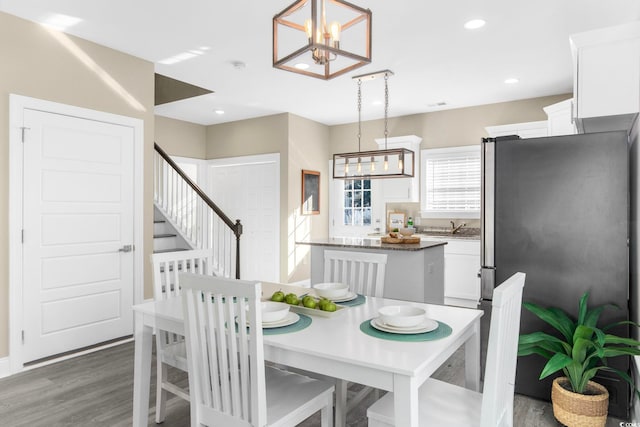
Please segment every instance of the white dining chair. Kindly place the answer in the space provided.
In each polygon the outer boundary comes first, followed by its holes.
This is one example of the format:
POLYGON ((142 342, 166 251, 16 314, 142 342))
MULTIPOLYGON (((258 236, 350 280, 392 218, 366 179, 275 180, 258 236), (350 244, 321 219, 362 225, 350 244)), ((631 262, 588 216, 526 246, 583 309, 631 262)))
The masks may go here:
POLYGON ((334 387, 332 383, 265 366, 264 360, 261 303, 261 283, 183 273, 180 278, 183 289, 183 304, 191 396, 191 426, 264 426, 293 427, 320 410, 322 427, 333 427, 333 397, 334 387))
MULTIPOLYGON (((181 289, 179 272, 191 272, 199 274, 207 274, 211 272, 212 250, 193 250, 152 254, 154 295, 154 300, 162 300, 175 297, 181 294, 181 289)), ((188 390, 168 381, 168 366, 187 372, 186 348, 184 342, 184 337, 157 329, 156 334, 157 383, 156 381, 156 423, 164 422, 167 396, 167 391, 188 401, 190 396, 188 390)))
POLYGON ((326 250, 324 252, 324 282, 340 282, 349 286, 349 290, 356 293, 371 296, 382 297, 384 292, 385 276, 387 258, 387 254, 381 254, 361 252, 326 250))
MULTIPOLYGON (((513 426, 513 412, 514 388, 522 296, 525 279, 525 273, 516 273, 495 289, 493 295, 492 310, 483 393, 476 392, 465 388, 430 378, 419 388, 419 426, 460 426, 509 427, 513 426)), ((394 402, 393 393, 388 393, 369 408, 367 412, 369 427, 386 427, 394 425, 394 402)))
MULTIPOLYGON (((383 297, 384 291, 387 254, 380 254, 363 252, 324 250, 324 282, 338 282, 348 285, 350 291, 367 296, 383 297)), ((345 404, 347 413, 351 411, 373 391, 377 400, 379 396, 379 390, 365 386, 358 391, 352 393, 348 392, 348 382, 337 378, 336 387, 341 389, 340 396, 348 396, 346 401, 335 403, 339 408, 345 404)))

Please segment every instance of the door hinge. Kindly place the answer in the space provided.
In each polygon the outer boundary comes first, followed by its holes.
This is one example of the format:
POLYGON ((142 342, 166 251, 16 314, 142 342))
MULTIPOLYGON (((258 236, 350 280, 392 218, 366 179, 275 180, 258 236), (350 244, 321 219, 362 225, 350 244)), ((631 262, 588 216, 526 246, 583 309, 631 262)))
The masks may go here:
POLYGON ((24 143, 25 141, 25 130, 30 130, 30 128, 26 127, 21 127, 21 142, 24 143))
POLYGON ((22 345, 23 343, 24 345, 25 339, 25 334, 23 329, 21 332, 22 345))
POLYGON ((24 229, 22 229, 21 232, 21 243, 24 243, 24 229))

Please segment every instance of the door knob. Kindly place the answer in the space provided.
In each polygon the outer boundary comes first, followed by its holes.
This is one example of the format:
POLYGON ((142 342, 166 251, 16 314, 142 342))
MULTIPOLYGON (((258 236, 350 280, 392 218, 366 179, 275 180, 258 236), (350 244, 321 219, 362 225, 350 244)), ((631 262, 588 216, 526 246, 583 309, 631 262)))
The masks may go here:
POLYGON ((131 245, 124 245, 122 248, 118 249, 118 252, 131 252, 133 250, 133 246, 131 245))

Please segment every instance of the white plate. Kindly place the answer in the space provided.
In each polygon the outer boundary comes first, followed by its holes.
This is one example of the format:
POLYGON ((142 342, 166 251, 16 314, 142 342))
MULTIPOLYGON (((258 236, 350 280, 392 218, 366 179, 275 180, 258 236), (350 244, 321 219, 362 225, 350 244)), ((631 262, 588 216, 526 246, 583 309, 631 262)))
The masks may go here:
POLYGON ((291 325, 297 322, 300 318, 298 314, 293 312, 289 312, 285 317, 285 318, 279 321, 275 322, 267 322, 269 323, 263 322, 262 325, 263 329, 276 328, 291 325))
POLYGON ((400 334, 414 334, 430 332, 438 328, 438 322, 434 320, 425 318, 421 323, 413 327, 409 328, 400 328, 388 325, 382 322, 377 318, 375 318, 370 321, 371 326, 379 330, 386 332, 400 334))
POLYGON ((358 294, 350 291, 345 296, 340 298, 334 299, 331 300, 336 303, 352 301, 358 297, 358 294))

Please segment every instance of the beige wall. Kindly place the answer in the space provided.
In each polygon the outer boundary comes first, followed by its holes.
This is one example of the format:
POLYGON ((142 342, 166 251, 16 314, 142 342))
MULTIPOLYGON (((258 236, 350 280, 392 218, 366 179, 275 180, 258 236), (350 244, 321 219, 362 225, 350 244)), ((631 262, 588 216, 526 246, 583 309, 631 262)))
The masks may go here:
MULTIPOLYGON (((154 123, 153 108, 154 86, 154 68, 152 63, 70 36, 59 33, 53 33, 41 26, 0 12, 0 161, 0 229, 4 237, 0 242, 0 357, 8 356, 8 238, 8 173, 9 97, 11 93, 143 119, 144 123, 144 175, 145 179, 144 192, 145 218, 152 218, 152 181, 151 177, 154 123)), ((152 221, 145 221, 144 235, 145 249, 144 259, 148 260, 152 244, 152 221)), ((151 297, 150 269, 145 265, 145 295, 151 297)))
POLYGON ((155 141, 168 155, 202 159, 206 159, 206 151, 207 147, 206 134, 206 126, 160 116, 155 116, 155 141))
MULTIPOLYGON (((488 137, 485 127, 543 120, 547 119, 544 107, 571 97, 571 93, 523 100, 418 114, 388 119, 389 136, 417 135, 422 138, 421 149, 479 144, 482 137, 488 137)), ((338 152, 357 151, 357 122, 330 127, 330 153, 338 152)), ((362 123, 362 150, 379 148, 373 139, 384 136, 384 120, 375 120, 362 123)), ((449 218, 451 219, 419 219, 420 225, 431 227, 450 227, 449 220, 454 220, 456 224, 464 223, 469 227, 480 227, 479 220, 449 218)), ((396 203, 386 205, 386 211, 403 211, 414 218, 419 217, 420 203, 396 203)))
MULTIPOLYGON (((283 183, 288 183, 288 128, 289 114, 280 114, 276 115, 221 124, 207 127, 206 159, 216 159, 261 154, 280 153, 280 180, 281 184, 280 205, 280 242, 287 242, 287 219, 288 205, 287 186, 283 183)), ((286 283, 287 271, 286 265, 287 253, 286 244, 280 244, 280 280, 286 283)))
MULTIPOLYGON (((281 183, 287 183, 281 185, 281 255, 280 280, 291 282, 309 278, 308 247, 295 245, 295 241, 306 238, 327 237, 329 228, 328 191, 330 180, 328 165, 333 153, 357 150, 357 123, 344 124, 330 127, 292 114, 282 114, 207 127, 206 159, 242 156, 277 152, 281 154, 281 183), (320 215, 300 215, 301 169, 321 171, 321 186, 320 215)), ((422 137, 421 149, 478 144, 481 138, 487 136, 485 127, 499 125, 542 120, 547 120, 543 107, 566 99, 572 95, 559 95, 531 99, 391 118, 389 122, 390 136, 415 135, 422 137)), ((384 120, 362 122, 362 150, 378 149, 374 139, 382 136, 384 132, 384 120)), ((387 210, 403 210, 416 218, 419 208, 419 203, 387 204, 387 210)), ((448 220, 422 220, 422 225, 449 226, 448 220)), ((466 221, 472 227, 479 227, 479 221, 466 221)))
POLYGON ((328 235, 328 164, 326 159, 330 157, 328 149, 328 127, 310 120, 290 114, 277 115, 210 126, 207 129, 207 159, 274 153, 280 153, 281 170, 280 227, 280 280, 285 283, 309 278, 308 254, 306 250, 297 248, 294 242, 307 236, 319 237, 328 235), (300 215, 301 193, 301 169, 321 171, 321 215, 300 215))
MULTIPOLYGON (((390 118, 388 128, 390 137, 409 135, 416 135, 422 138, 421 149, 479 144, 482 137, 488 136, 484 127, 542 120, 548 119, 542 107, 570 98, 572 94, 565 94, 501 103, 418 114, 407 116, 390 118)), ((330 153, 338 152, 357 151, 357 122, 343 125, 331 126, 330 131, 330 153)), ((378 149, 374 139, 384 137, 384 120, 379 120, 362 122, 362 150, 378 149)))
POLYGON ((312 238, 326 237, 328 235, 329 205, 328 190, 330 181, 328 163, 327 159, 330 155, 328 147, 329 138, 329 128, 322 124, 294 115, 289 115, 289 150, 288 209, 287 214, 289 227, 288 231, 287 258, 287 278, 289 282, 293 282, 309 278, 310 274, 309 257, 309 245, 296 245, 295 242, 312 238), (301 169, 311 170, 320 172, 320 214, 314 215, 301 215, 302 192, 301 183, 301 169))

